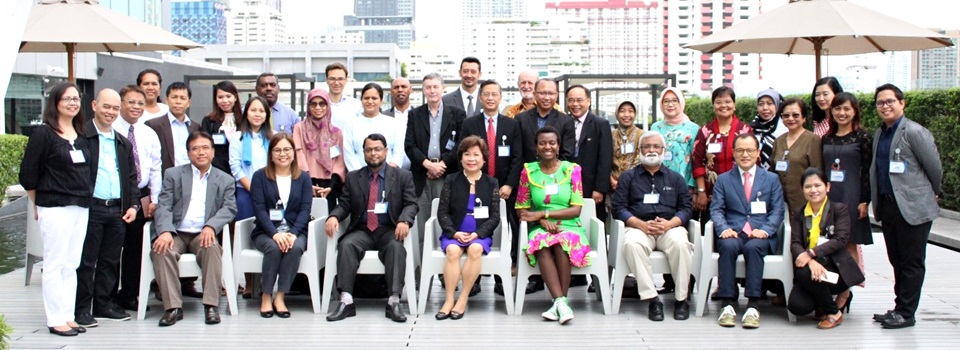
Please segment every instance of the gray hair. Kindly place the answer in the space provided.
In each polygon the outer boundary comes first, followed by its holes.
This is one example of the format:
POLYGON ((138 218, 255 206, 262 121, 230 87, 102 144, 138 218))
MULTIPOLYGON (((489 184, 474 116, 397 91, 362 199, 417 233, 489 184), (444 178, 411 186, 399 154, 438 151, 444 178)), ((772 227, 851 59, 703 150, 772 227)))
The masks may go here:
POLYGON ((645 131, 641 136, 639 140, 639 143, 638 148, 640 148, 645 140, 651 137, 659 137, 661 146, 666 149, 665 139, 661 133, 657 131, 648 130, 650 131, 645 131))
POLYGON ((428 80, 437 80, 439 81, 441 85, 445 85, 443 77, 438 73, 434 72, 435 73, 430 73, 424 76, 425 77, 421 80, 424 82, 428 80))

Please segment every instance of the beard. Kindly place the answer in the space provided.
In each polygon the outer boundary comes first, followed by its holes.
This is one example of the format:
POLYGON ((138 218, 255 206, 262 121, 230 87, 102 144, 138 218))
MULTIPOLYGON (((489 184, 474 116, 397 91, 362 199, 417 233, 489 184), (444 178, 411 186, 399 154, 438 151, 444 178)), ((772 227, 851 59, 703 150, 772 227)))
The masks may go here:
POLYGON ((378 161, 367 161, 367 166, 373 169, 379 168, 384 164, 385 160, 382 160, 382 159, 378 161))
POLYGON ((663 158, 659 155, 655 153, 647 153, 641 160, 641 165, 648 166, 652 167, 661 165, 663 158))

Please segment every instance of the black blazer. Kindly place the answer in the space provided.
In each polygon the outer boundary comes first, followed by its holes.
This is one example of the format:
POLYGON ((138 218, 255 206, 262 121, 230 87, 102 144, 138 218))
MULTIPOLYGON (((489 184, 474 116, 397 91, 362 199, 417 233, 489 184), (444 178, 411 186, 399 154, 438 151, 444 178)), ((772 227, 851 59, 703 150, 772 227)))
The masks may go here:
MULTIPOLYGON (((125 210, 139 204, 140 192, 137 179, 137 170, 132 151, 132 145, 129 140, 118 132, 115 132, 115 144, 119 174, 121 197, 121 207, 125 210)), ((98 172, 99 153, 100 145, 99 133, 93 120, 88 120, 84 128, 84 133, 89 149, 89 157, 87 163, 89 165, 91 192, 92 194, 95 186, 98 172)))
MULTIPOLYGON (((519 182, 519 177, 523 164, 523 145, 519 123, 514 119, 498 114, 496 122, 496 146, 506 145, 510 147, 510 157, 496 157, 496 171, 495 176, 499 184, 511 186, 515 191, 519 182)), ((486 115, 481 114, 467 118, 463 121, 461 131, 461 139, 470 136, 478 136, 486 141, 486 115)), ((483 174, 487 174, 487 164, 486 159, 482 169, 483 174)))
MULTIPOLYGON (((279 191, 276 180, 268 180, 264 169, 259 169, 254 174, 251 181, 251 189, 250 193, 253 204, 256 223, 251 235, 251 239, 255 239, 256 235, 265 234, 271 237, 277 232, 277 227, 281 221, 270 221, 269 210, 276 208, 276 204, 280 199, 279 191)), ((303 236, 307 234, 307 226, 310 220, 312 201, 312 184, 308 172, 301 171, 300 176, 296 179, 291 179, 291 185, 289 197, 284 208, 284 218, 294 235, 303 236)))
POLYGON ((610 189, 610 175, 612 167, 612 160, 613 154, 610 123, 588 112, 584 119, 580 138, 578 142, 579 148, 579 153, 575 155, 573 161, 582 167, 583 192, 585 197, 591 197, 593 191, 608 193, 610 189))
MULTIPOLYGON (((846 205, 840 202, 827 201, 820 224, 821 235, 825 234, 830 241, 812 249, 817 256, 817 260, 829 270, 840 274, 848 287, 862 283, 865 279, 864 275, 846 248, 851 229, 850 217, 846 205)), ((803 207, 793 213, 790 219, 792 233, 791 242, 791 249, 794 259, 805 252, 809 244, 809 232, 812 222, 807 220, 803 213, 803 207)))
MULTIPOLYGON (((443 236, 450 238, 458 231, 467 213, 467 201, 469 197, 470 184, 462 171, 446 176, 438 205, 437 215, 443 236)), ((484 174, 476 183, 475 193, 483 205, 489 207, 489 219, 477 219, 477 228, 475 232, 481 238, 492 237, 496 228, 500 223, 500 208, 499 185, 496 179, 484 174)))
MULTIPOLYGON (((229 165, 229 142, 225 142, 221 145, 214 144, 215 154, 211 164, 216 168, 221 170, 229 174, 232 174, 229 165)), ((200 130, 208 133, 212 135, 220 133, 220 128, 224 122, 220 121, 214 121, 206 115, 201 122, 200 130)), ((223 136, 226 140, 226 135, 223 136)))
MULTIPOLYGON (((384 189, 385 193, 384 198, 388 204, 388 213, 391 223, 395 226, 402 221, 412 225, 415 220, 418 209, 411 171, 392 167, 387 165, 385 170, 384 189)), ((341 222, 349 215, 351 221, 346 233, 355 231, 361 215, 367 215, 367 203, 370 186, 370 177, 371 171, 368 165, 364 167, 347 173, 342 193, 338 205, 331 210, 330 217, 335 217, 341 222)))
MULTIPOLYGON (((546 125, 554 126, 560 133, 560 139, 561 143, 560 158, 562 160, 573 161, 576 138, 573 118, 554 109, 552 109, 547 116, 546 125)), ((519 123, 524 146, 523 151, 524 163, 537 161, 536 142, 535 136, 539 128, 537 121, 539 114, 538 110, 534 108, 519 114, 515 118, 519 123)))
MULTIPOLYGON (((426 181, 426 170, 421 163, 427 158, 430 138, 430 113, 428 105, 425 104, 410 111, 408 117, 404 146, 406 154, 410 160, 414 183, 417 197, 421 194, 426 181)), ((459 165, 457 157, 456 146, 460 139, 459 131, 464 118, 464 111, 444 103, 442 113, 441 130, 439 143, 440 147, 440 159, 445 162, 447 175, 457 172, 459 165), (446 146, 451 139, 454 143, 453 149, 447 149, 446 146)))
MULTIPOLYGON (((172 134, 169 118, 169 114, 154 118, 145 122, 145 124, 156 132, 161 144, 161 158, 162 162, 161 171, 162 175, 168 169, 175 166, 175 147, 186 147, 186 145, 175 145, 172 134)), ((187 130, 191 133, 200 130, 199 126, 191 120, 187 130)), ((226 170, 227 174, 232 173, 226 170)), ((188 121, 190 117, 186 117, 188 121)))

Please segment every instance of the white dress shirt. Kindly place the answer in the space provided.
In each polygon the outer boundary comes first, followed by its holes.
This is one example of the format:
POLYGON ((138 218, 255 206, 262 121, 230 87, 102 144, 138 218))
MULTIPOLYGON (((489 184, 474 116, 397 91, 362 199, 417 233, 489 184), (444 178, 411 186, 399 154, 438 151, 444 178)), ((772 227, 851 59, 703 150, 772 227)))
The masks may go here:
POLYGON ((459 88, 465 112, 467 117, 473 116, 473 111, 466 110, 469 108, 470 100, 467 96, 473 96, 472 100, 474 105, 474 110, 477 111, 483 110, 478 99, 479 95, 479 88, 476 88, 472 94, 465 91, 462 86, 459 88))
POLYGON ((173 141, 174 151, 174 166, 189 164, 190 161, 186 145, 190 132, 189 127, 192 122, 188 115, 184 115, 184 121, 182 122, 171 113, 168 116, 168 121, 170 124, 173 141))
POLYGON ((363 113, 363 107, 361 101, 355 98, 344 95, 339 102, 330 104, 332 116, 331 123, 342 130, 349 126, 349 122, 363 113))
POLYGON ((404 141, 406 133, 406 125, 401 125, 398 120, 380 113, 377 117, 370 118, 359 116, 350 121, 347 128, 342 128, 344 135, 344 157, 348 171, 356 170, 366 165, 363 150, 364 139, 371 134, 378 133, 384 136, 387 141, 388 154, 385 161, 400 166, 403 162, 404 152, 404 141))
POLYGON ((205 211, 206 203, 207 183, 212 167, 209 168, 206 173, 201 174, 199 169, 191 165, 193 175, 190 201, 187 206, 187 209, 181 221, 177 227, 177 232, 200 233, 205 225, 205 211))
MULTIPOLYGON (((158 137, 154 130, 145 125, 141 118, 134 125, 134 135, 136 139, 137 153, 139 160, 140 181, 137 188, 149 187, 151 203, 158 203, 158 197, 161 191, 162 183, 161 167, 162 169, 161 145, 158 137)), ((117 118, 112 125, 114 130, 125 137, 129 135, 129 129, 131 125, 122 118, 117 118)))
POLYGON ((138 122, 142 123, 154 118, 158 117, 165 116, 169 113, 169 106, 163 103, 158 103, 159 109, 158 113, 152 113, 148 111, 144 108, 142 116, 139 118, 138 122))

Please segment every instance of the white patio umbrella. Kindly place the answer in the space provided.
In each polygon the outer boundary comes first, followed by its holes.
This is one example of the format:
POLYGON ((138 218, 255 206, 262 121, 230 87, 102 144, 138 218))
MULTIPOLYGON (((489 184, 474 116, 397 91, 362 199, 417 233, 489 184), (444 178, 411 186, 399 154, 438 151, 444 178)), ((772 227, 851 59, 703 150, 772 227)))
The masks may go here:
POLYGON ((76 52, 121 52, 171 50, 185 50, 203 46, 194 42, 159 28, 118 13, 99 5, 97 0, 40 0, 32 9, 20 45, 19 52, 68 52, 68 78, 75 82, 74 61, 76 52))
POLYGON ((947 36, 900 20, 843 0, 792 0, 788 4, 778 7, 684 46, 688 48, 710 53, 769 53, 815 55, 817 79, 821 77, 820 55, 847 55, 876 52, 922 50, 953 45, 947 36))

